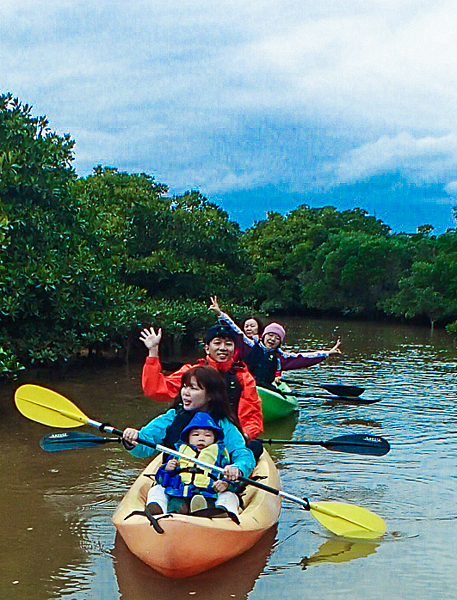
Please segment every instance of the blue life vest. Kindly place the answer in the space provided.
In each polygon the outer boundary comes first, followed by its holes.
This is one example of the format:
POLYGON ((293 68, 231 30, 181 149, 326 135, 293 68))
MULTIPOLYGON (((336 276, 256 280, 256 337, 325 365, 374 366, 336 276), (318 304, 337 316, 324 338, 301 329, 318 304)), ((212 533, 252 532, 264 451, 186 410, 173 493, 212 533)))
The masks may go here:
MULTIPOLYGON (((213 489, 212 485, 221 475, 216 471, 212 472, 208 469, 195 464, 180 457, 178 463, 178 467, 175 471, 167 472, 163 466, 156 472, 156 481, 164 487, 166 495, 181 497, 190 497, 196 494, 201 494, 209 498, 216 498, 217 492, 213 489)), ((179 445, 179 451, 190 458, 197 458, 207 463, 223 468, 230 463, 230 457, 221 439, 200 451, 187 444, 179 445)))

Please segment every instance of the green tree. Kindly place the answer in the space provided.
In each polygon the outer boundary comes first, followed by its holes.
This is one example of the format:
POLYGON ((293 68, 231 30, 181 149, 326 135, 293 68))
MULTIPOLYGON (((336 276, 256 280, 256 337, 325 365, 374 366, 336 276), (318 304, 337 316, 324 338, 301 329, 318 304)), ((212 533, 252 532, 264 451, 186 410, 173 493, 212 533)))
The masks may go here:
POLYGON ((401 316, 408 319, 426 317, 429 321, 432 328, 437 321, 445 321, 457 317, 457 239, 455 234, 445 234, 436 239, 435 252, 430 256, 428 261, 422 260, 417 260, 413 263, 411 271, 408 275, 400 279, 398 292, 385 302, 385 310, 397 316, 401 316), (450 252, 453 246, 455 251, 450 252))
POLYGON ((369 234, 361 231, 353 232, 342 231, 331 235, 326 243, 321 245, 317 251, 315 261, 311 269, 303 273, 302 302, 309 307, 346 313, 369 315, 373 316, 381 312, 384 300, 395 291, 400 275, 411 264, 405 238, 369 234))
POLYGON ((250 298, 264 311, 269 311, 277 309, 287 309, 293 307, 298 291, 298 287, 293 279, 285 262, 290 255, 293 248, 297 232, 288 227, 287 218, 277 213, 272 212, 268 214, 267 220, 257 223, 243 235, 243 245, 253 265, 253 292, 250 298))
POLYGON ((240 245, 241 235, 238 224, 229 220, 227 213, 197 192, 188 192, 181 196, 176 196, 169 200, 168 210, 164 213, 159 227, 151 219, 149 214, 143 214, 140 218, 135 220, 137 247, 141 248, 140 252, 131 249, 126 265, 126 280, 146 288, 150 296, 165 295, 170 298, 182 299, 186 297, 207 302, 210 294, 217 293, 223 297, 242 301, 244 285, 248 279, 249 267, 248 260, 240 245), (148 235, 152 225, 157 229, 154 236, 148 235))
POLYGON ((188 192, 181 196, 165 197, 166 186, 156 183, 153 177, 144 174, 138 175, 119 172, 115 169, 99 168, 88 178, 78 180, 75 185, 75 192, 87 212, 89 222, 99 223, 99 234, 119 267, 119 277, 125 282, 145 289, 149 297, 162 298, 207 300, 210 294, 217 293, 226 298, 241 300, 244 282, 248 281, 249 265, 247 256, 240 246, 241 235, 238 224, 229 220, 227 213, 197 192, 188 192))
POLYGON ((81 208, 70 191, 76 177, 71 165, 73 142, 68 135, 60 136, 50 131, 47 120, 43 117, 33 117, 29 106, 7 94, 0 96, 0 343, 4 359, 0 359, 0 373, 7 373, 15 363, 26 365, 33 363, 63 359, 97 341, 106 339, 115 327, 117 312, 135 304, 141 296, 139 292, 118 282, 116 265, 112 263, 108 249, 101 246, 93 230, 81 216, 81 208))
MULTIPOLYGON (((284 217, 276 213, 270 213, 266 221, 257 223, 243 235, 243 242, 253 264, 255 284, 260 307, 265 310, 283 309, 291 311, 302 310, 306 307, 359 311, 359 305, 366 307, 367 301, 355 303, 351 300, 348 304, 332 295, 332 286, 339 280, 338 261, 344 259, 344 251, 341 247, 343 237, 347 237, 346 245, 350 245, 348 236, 353 235, 355 241, 346 252, 352 252, 357 244, 357 240, 385 239, 389 231, 389 227, 359 208, 341 212, 330 206, 316 209, 303 205, 284 217), (326 263, 327 273, 327 281, 322 281, 322 267, 326 254, 333 253, 326 263)), ((338 296, 344 295, 352 283, 357 283, 355 278, 360 258, 360 250, 358 259, 351 258, 353 264, 347 266, 338 296), (354 272, 351 277, 351 267, 354 272)))

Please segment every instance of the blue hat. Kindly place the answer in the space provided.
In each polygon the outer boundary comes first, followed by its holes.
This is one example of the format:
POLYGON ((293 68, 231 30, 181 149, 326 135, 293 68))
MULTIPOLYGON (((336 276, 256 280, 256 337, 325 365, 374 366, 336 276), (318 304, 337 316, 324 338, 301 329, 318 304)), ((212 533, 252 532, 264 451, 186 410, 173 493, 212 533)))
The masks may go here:
POLYGON ((210 428, 214 430, 216 439, 223 440, 223 433, 222 429, 218 426, 209 414, 205 412, 197 412, 192 419, 188 425, 182 430, 181 435, 181 441, 187 442, 188 433, 190 429, 195 428, 210 428))
POLYGON ((213 339, 217 337, 230 339, 235 342, 236 340, 236 335, 234 331, 229 326, 223 325, 215 325, 210 328, 207 333, 205 339, 205 343, 207 344, 213 339))

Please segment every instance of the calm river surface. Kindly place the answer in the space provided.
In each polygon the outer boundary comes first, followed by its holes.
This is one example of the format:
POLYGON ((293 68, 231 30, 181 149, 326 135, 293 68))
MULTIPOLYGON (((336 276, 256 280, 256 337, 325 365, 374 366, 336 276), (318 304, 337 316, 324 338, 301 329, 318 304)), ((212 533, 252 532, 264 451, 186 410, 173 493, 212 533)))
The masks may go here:
MULTIPOLYGON (((288 332, 287 341, 291 348, 329 347, 338 334, 343 338, 344 356, 290 375, 303 380, 303 391, 316 390, 319 383, 355 384, 366 388, 363 398, 380 400, 372 404, 344 404, 330 398, 304 398, 296 417, 269 425, 265 437, 325 440, 347 433, 371 433, 389 439, 392 451, 383 457, 358 456, 309 447, 280 446, 271 450, 286 491, 312 500, 335 499, 363 506, 381 515, 387 523, 387 534, 377 542, 354 542, 335 539, 295 503, 284 502, 279 525, 246 554, 210 572, 185 580, 173 581, 160 576, 133 557, 117 537, 110 520, 115 507, 144 464, 116 446, 64 452, 46 453, 39 448, 39 439, 54 430, 27 420, 13 408, 13 395, 18 383, 0 385, 0 474, 1 538, 0 589, 7 600, 117 600, 246 599, 370 600, 392 598, 417 600, 457 598, 457 423, 456 346, 446 332, 401 326, 320 320, 284 319, 288 332)), ((25 376, 20 383, 37 383, 53 388, 76 403, 89 417, 118 427, 142 425, 166 408, 142 396, 139 364, 87 370, 64 378, 35 379, 25 376)))

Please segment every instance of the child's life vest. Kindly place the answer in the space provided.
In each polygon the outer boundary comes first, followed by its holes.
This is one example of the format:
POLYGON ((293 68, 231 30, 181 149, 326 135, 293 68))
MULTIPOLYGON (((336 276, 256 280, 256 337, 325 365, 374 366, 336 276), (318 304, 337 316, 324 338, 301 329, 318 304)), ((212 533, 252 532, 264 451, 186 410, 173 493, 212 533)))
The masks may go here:
MULTIPOLYGON (((198 412, 183 430, 181 436, 181 441, 176 444, 178 451, 190 458, 196 458, 210 464, 223 468, 230 463, 230 456, 223 443, 223 431, 215 422, 208 413, 198 412), (196 427, 203 428, 210 428, 215 432, 216 442, 199 451, 186 442, 189 430, 196 427)), ((211 485, 222 475, 217 471, 212 471, 183 458, 179 458, 177 468, 173 471, 165 471, 165 465, 175 457, 169 456, 167 460, 156 473, 156 481, 164 487, 167 495, 182 497, 190 497, 196 494, 200 494, 209 498, 217 498, 217 493, 211 485)))

